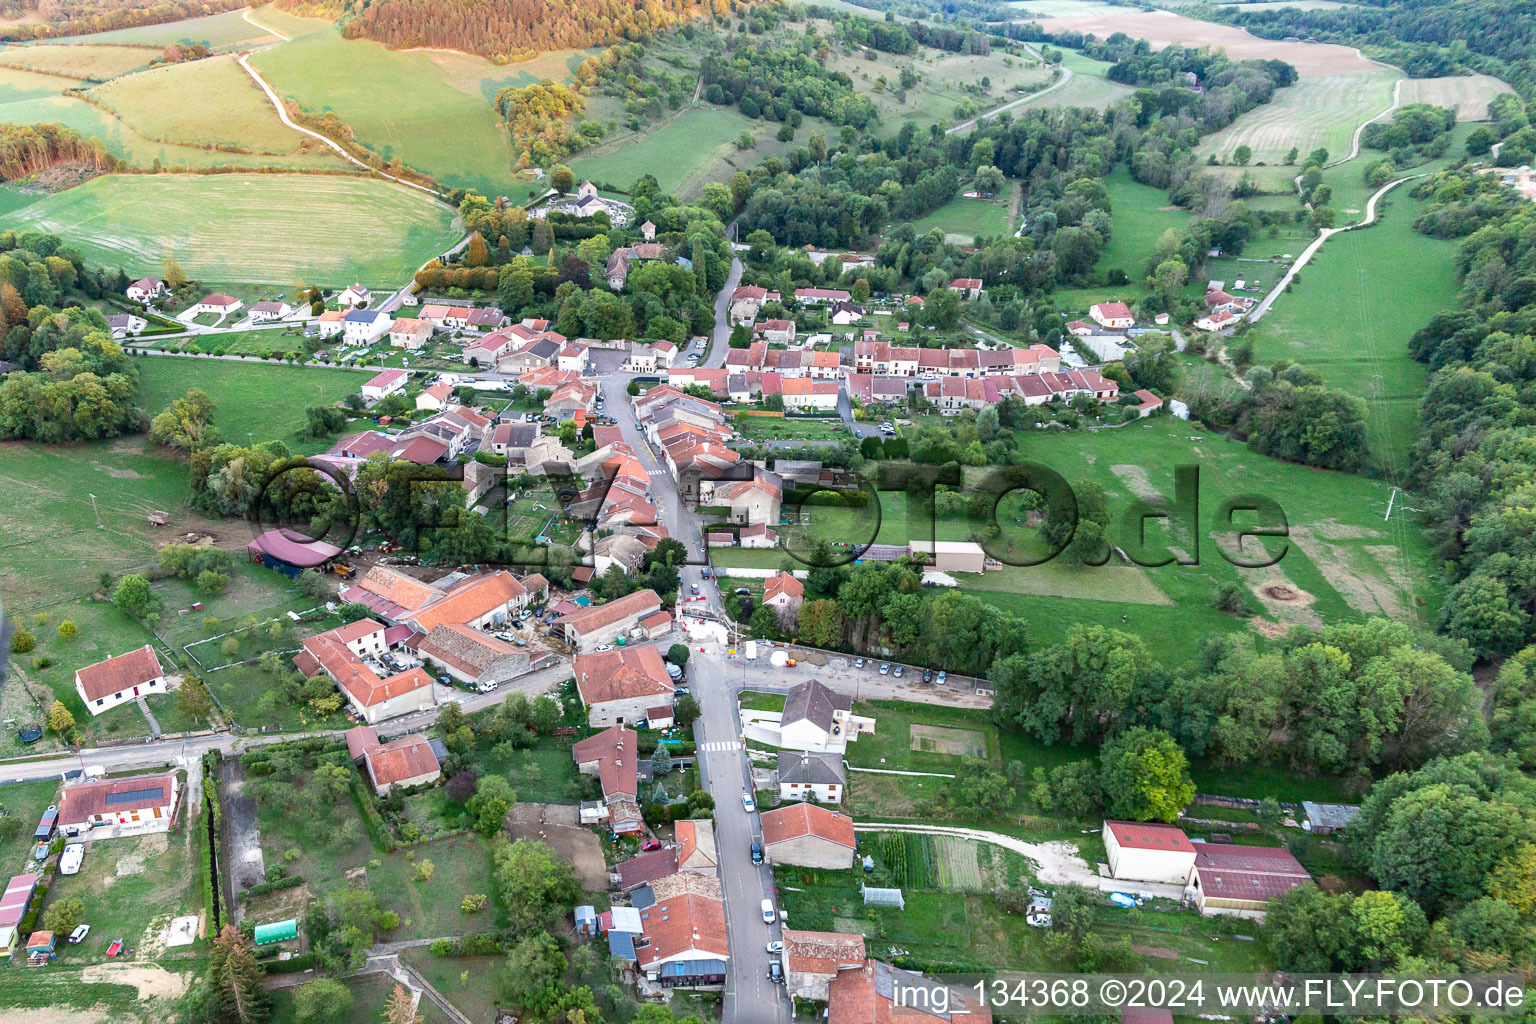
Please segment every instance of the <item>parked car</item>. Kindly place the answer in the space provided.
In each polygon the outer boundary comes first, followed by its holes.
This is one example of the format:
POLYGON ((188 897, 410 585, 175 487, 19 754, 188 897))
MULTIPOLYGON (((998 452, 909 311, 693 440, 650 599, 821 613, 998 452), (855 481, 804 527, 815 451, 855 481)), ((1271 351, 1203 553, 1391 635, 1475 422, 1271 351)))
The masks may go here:
POLYGON ((866 662, 864 658, 860 657, 855 659, 854 666, 855 670, 860 670, 864 669, 866 662))
POLYGON ((927 683, 931 682, 934 674, 932 668, 925 668, 922 677, 922 682, 927 683))
POLYGON ((880 675, 887 675, 890 673, 891 667, 888 662, 882 662, 880 665, 878 670, 880 675))
POLYGON ((767 978, 774 983, 784 983, 784 977, 781 962, 777 960, 774 960, 769 963, 767 978))
POLYGON ((770 924, 774 923, 776 919, 776 913, 771 899, 765 897, 761 903, 761 910, 764 922, 770 924))
POLYGON ((751 794, 743 793, 741 799, 744 810, 750 813, 755 812, 755 803, 751 794))
POLYGON ((738 595, 751 595, 751 590, 746 587, 739 587, 735 589, 734 593, 738 595))
POLYGON ((937 674, 936 680, 938 684, 944 684, 947 679, 947 671, 941 669, 937 674))
POLYGON ((768 954, 778 954, 783 952, 784 948, 784 942, 780 940, 775 940, 767 943, 765 949, 768 954))
POLYGON ((499 684, 497 681, 483 681, 476 685, 476 692, 484 694, 492 692, 496 690, 499 684))
POLYGON ((691 591, 694 595, 700 593, 700 588, 696 583, 690 586, 691 591))
POLYGON ((84 940, 90 932, 91 928, 90 924, 80 924, 72 931, 68 937, 69 944, 78 944, 84 940))
POLYGON ((753 865, 761 864, 764 859, 764 854, 762 844, 755 840, 751 845, 751 857, 753 865))
POLYGON ((602 653, 614 650, 614 645, 608 644, 604 644, 596 647, 594 652, 602 653))
POLYGON ((647 852, 658 850, 662 848, 662 843, 656 839, 651 839, 642 843, 641 850, 647 852))
POLYGON ((895 677, 902 677, 904 670, 904 666, 900 665, 896 665, 893 670, 892 675, 895 677))

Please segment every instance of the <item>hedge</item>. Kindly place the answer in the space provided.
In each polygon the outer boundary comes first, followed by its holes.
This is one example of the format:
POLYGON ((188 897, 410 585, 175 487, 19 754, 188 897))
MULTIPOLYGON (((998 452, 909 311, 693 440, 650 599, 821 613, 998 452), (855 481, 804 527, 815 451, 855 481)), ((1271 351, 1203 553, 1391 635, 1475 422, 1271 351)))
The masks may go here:
POLYGON ((317 955, 312 952, 306 952, 294 956, 286 960, 263 961, 264 968, 268 974, 277 974, 298 973, 312 969, 317 964, 317 955))
POLYGON ((294 875, 268 882, 263 882, 246 889, 241 889, 238 896, 242 899, 256 897, 298 886, 305 881, 301 875, 294 875))
POLYGON ((398 845, 383 819, 374 801, 363 787, 360 775, 354 774, 350 788, 354 802, 358 809, 371 842, 377 850, 388 853, 395 850, 398 845))

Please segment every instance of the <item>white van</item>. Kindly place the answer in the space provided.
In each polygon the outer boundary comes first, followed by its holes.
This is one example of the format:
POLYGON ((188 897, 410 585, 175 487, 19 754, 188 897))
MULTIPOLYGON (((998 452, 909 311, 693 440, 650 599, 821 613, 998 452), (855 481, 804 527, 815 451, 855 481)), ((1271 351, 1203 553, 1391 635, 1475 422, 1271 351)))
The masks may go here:
POLYGON ((767 898, 763 898, 761 905, 761 909, 764 922, 770 924, 774 923, 776 918, 775 910, 772 901, 767 898))

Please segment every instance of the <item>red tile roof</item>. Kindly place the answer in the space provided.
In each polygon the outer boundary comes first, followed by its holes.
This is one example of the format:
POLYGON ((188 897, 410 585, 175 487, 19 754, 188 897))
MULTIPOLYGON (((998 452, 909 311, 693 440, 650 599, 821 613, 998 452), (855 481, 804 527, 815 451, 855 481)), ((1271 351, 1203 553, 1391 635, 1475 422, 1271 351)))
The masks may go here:
POLYGON ((176 778, 174 772, 149 776, 133 776, 76 783, 65 787, 59 803, 59 823, 64 826, 82 823, 97 815, 131 813, 135 811, 169 807, 174 797, 176 778))
POLYGON ((573 746, 573 759, 578 766, 590 763, 597 764, 599 778, 605 798, 610 800, 619 795, 634 797, 638 794, 636 768, 638 737, 634 731, 620 726, 614 726, 581 740, 573 746))
POLYGON ((1113 835, 1118 845, 1124 849, 1154 850, 1184 853, 1192 853, 1194 849, 1183 829, 1163 823, 1141 823, 1125 821, 1106 821, 1105 826, 1113 835))
POLYGON ((1266 901, 1311 881, 1311 877, 1290 852, 1284 848, 1201 843, 1192 844, 1196 852, 1195 873, 1205 897, 1257 901, 1266 901))
POLYGON ((778 575, 769 579, 766 583, 764 589, 764 603, 783 594, 793 599, 802 597, 804 592, 804 585, 789 573, 781 571, 778 575))
POLYGON ((618 650, 577 656, 572 663, 579 693, 584 702, 591 705, 612 701, 651 697, 671 697, 674 689, 660 654, 654 646, 618 650))
POLYGON ((561 617, 555 621, 557 625, 568 625, 580 633, 592 632, 614 624, 630 616, 640 617, 651 613, 660 608, 660 601, 655 592, 648 588, 600 605, 595 605, 561 617))
POLYGON ((785 928, 783 932, 785 968, 790 972, 826 975, 836 975, 839 969, 854 965, 862 966, 866 956, 863 935, 844 933, 794 930, 785 928))
POLYGON ((158 678, 164 674, 151 645, 147 644, 140 648, 77 670, 76 678, 88 701, 107 697, 158 678))
POLYGON ((682 954, 695 953, 688 959, 729 958, 729 947, 722 902, 692 893, 655 904, 641 913, 646 943, 637 947, 637 963, 642 970, 662 960, 682 954))
POLYGON ((435 625, 451 623, 466 623, 502 609, 526 597, 527 591, 516 578, 503 569, 487 575, 471 577, 451 586, 440 599, 428 605, 412 617, 417 628, 428 633, 435 625))
POLYGON ((440 765, 427 737, 418 735, 408 735, 377 747, 366 755, 366 762, 375 787, 395 784, 440 771, 440 765))
POLYGON ((853 820, 847 816, 810 803, 799 803, 765 812, 761 815, 761 821, 764 844, 768 846, 808 835, 812 835, 851 849, 856 847, 853 820))

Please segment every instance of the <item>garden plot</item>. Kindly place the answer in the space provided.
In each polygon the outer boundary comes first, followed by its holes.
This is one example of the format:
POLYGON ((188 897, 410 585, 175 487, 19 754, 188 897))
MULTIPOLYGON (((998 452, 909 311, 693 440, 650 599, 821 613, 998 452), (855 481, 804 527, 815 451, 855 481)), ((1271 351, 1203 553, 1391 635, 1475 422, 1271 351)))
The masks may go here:
POLYGON ((987 754, 986 734, 978 730, 913 723, 910 727, 911 750, 917 751, 967 757, 986 758, 987 754))

